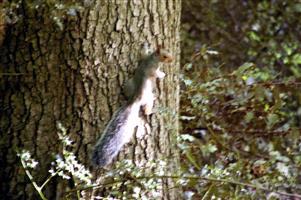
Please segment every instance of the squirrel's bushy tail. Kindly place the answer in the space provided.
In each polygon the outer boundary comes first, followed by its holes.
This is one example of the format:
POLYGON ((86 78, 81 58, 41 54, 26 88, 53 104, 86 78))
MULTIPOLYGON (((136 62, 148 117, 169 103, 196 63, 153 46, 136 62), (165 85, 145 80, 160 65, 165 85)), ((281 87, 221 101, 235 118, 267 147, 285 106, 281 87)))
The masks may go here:
POLYGON ((92 155, 92 162, 96 165, 102 167, 107 165, 111 163, 112 161, 117 155, 123 146, 125 144, 129 142, 133 134, 135 128, 138 124, 138 120, 139 114, 140 104, 136 102, 132 104, 123 106, 116 111, 105 129, 105 130, 101 137, 97 142, 94 148, 92 155))

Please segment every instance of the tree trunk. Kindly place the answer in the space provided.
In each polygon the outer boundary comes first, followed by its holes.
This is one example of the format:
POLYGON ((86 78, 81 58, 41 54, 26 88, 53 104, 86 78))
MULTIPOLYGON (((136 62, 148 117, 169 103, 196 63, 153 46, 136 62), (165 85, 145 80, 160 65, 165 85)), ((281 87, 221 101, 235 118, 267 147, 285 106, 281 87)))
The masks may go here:
MULTIPOLYGON (((102 176, 91 167, 90 157, 91 151, 113 113, 123 103, 122 85, 130 77, 138 62, 142 44, 148 42, 153 48, 162 43, 175 57, 175 61, 171 64, 160 67, 167 75, 164 80, 159 82, 155 109, 160 110, 149 118, 151 129, 142 140, 138 138, 134 138, 132 143, 126 146, 119 156, 119 160, 126 158, 136 163, 144 164, 150 161, 169 158, 169 170, 176 168, 178 164, 178 157, 175 140, 178 129, 178 113, 179 91, 178 83, 179 65, 179 25, 181 0, 168 0, 98 1, 88 0, 82 5, 67 4, 51 1, 46 2, 21 0, 14 4, 4 4, 7 8, 5 29, 1 30, 3 38, 0 44, 0 81, 1 85, 0 108, 0 131, 1 199, 37 199, 37 194, 20 163, 20 159, 16 155, 18 150, 27 149, 39 163, 38 167, 32 172, 37 183, 42 183, 49 175, 48 171, 55 156, 61 149, 57 133, 57 123, 60 122, 66 129, 74 144, 73 150, 80 161, 91 168, 95 175, 102 176), (9 15, 9 9, 15 14, 9 15)), ((55 178, 50 181, 43 191, 49 199, 59 198, 71 185, 62 184, 61 178, 55 178)), ((164 180, 162 184, 161 197, 165 199, 176 199, 175 191, 167 189, 174 184, 169 180, 164 180)))

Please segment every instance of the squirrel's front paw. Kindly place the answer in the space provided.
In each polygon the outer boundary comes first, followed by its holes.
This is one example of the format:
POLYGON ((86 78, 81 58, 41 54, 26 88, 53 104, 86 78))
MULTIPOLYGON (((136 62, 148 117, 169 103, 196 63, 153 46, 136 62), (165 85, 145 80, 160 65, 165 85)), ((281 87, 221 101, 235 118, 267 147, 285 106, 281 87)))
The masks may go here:
POLYGON ((160 79, 164 78, 166 74, 163 72, 159 70, 157 70, 156 73, 157 77, 160 79))

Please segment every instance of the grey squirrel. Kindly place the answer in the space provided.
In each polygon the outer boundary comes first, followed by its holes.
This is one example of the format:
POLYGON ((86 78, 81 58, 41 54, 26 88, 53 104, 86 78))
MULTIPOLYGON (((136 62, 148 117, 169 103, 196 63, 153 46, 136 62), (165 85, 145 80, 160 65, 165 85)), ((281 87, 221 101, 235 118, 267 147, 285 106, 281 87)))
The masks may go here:
POLYGON ((166 51, 159 47, 155 52, 141 59, 135 72, 133 77, 125 84, 125 94, 129 100, 116 111, 107 125, 102 135, 95 145, 92 155, 92 162, 99 167, 103 167, 111 163, 112 161, 117 155, 123 146, 130 141, 135 129, 141 120, 139 116, 140 109, 143 108, 144 114, 149 115, 151 114, 154 100, 153 90, 155 86, 155 81, 158 77, 162 79, 165 75, 165 73, 159 70, 159 62, 163 62, 167 63, 173 60, 172 56, 166 51))

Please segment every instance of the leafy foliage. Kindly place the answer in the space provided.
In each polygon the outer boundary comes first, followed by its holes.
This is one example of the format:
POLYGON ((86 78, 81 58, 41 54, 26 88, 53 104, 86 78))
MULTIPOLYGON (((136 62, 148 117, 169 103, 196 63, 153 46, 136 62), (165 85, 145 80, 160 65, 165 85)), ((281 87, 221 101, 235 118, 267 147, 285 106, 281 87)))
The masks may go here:
POLYGON ((301 193, 300 186, 300 140, 301 126, 300 121, 301 101, 300 90, 301 86, 299 57, 300 47, 300 42, 296 35, 301 26, 295 22, 299 15, 298 8, 299 4, 292 1, 262 1, 258 2, 250 1, 184 1, 183 27, 184 45, 188 45, 183 51, 183 65, 181 107, 182 135, 180 141, 184 171, 188 171, 192 174, 214 178, 238 181, 237 185, 226 181, 217 182, 205 180, 200 182, 190 181, 184 189, 193 193, 191 198, 254 199, 287 199, 291 195, 280 192, 289 193, 293 196, 301 193), (240 183, 248 183, 254 186, 268 188, 268 190, 251 187, 240 183))
POLYGON ((27 176, 30 180, 35 189, 38 193, 41 199, 45 200, 46 198, 43 192, 44 187, 56 176, 62 177, 64 179, 70 179, 74 182, 75 186, 80 186, 84 185, 85 187, 92 186, 92 176, 90 172, 86 169, 84 165, 80 164, 77 159, 73 152, 67 149, 72 148, 72 142, 68 136, 66 129, 59 122, 57 125, 59 130, 58 135, 62 145, 62 154, 58 153, 55 156, 55 162, 52 162, 52 167, 49 171, 50 174, 48 178, 39 186, 35 179, 31 173, 31 170, 38 170, 38 162, 32 158, 30 152, 26 150, 22 150, 18 155, 20 158, 23 167, 27 176))

